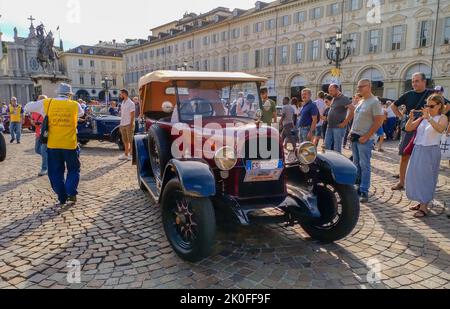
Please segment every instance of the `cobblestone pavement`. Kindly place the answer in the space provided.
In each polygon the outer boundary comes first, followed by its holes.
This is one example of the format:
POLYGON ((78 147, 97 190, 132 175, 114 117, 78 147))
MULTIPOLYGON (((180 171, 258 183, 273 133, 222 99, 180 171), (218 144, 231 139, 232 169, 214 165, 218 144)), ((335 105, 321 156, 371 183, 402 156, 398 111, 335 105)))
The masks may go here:
POLYGON ((450 221, 445 215, 444 202, 450 202, 450 168, 443 165, 440 178, 436 205, 431 216, 423 220, 414 219, 408 208, 411 204, 402 193, 392 191, 397 158, 395 144, 386 144, 387 153, 374 155, 374 176, 370 203, 362 207, 361 219, 352 236, 335 244, 326 245, 310 240, 300 228, 287 228, 281 225, 255 226, 230 232, 219 231, 217 249, 212 258, 197 264, 190 264, 179 259, 172 251, 163 233, 159 210, 146 193, 140 191, 136 183, 136 169, 129 163, 120 163, 117 159, 119 153, 113 145, 92 142, 82 150, 82 179, 80 187, 79 203, 73 208, 66 211, 54 208, 55 200, 47 179, 37 177, 39 158, 33 152, 34 136, 26 134, 21 145, 8 145, 8 159, 0 165, 0 288, 265 288, 450 288, 450 221), (67 263, 75 258, 81 262, 81 284, 69 284, 67 263), (369 284, 368 280, 377 268, 382 282, 369 284))

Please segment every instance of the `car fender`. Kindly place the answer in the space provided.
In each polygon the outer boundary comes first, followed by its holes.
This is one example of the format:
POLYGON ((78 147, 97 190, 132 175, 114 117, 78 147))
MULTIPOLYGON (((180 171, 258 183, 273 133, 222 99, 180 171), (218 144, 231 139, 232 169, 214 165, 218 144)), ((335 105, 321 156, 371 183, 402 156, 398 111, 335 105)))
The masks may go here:
POLYGON ((120 130, 120 125, 118 126, 112 130, 110 137, 110 141, 114 143, 116 142, 116 138, 120 133, 121 135, 120 130))
POLYGON ((132 152, 133 160, 132 159, 133 165, 137 165, 137 159, 141 163, 140 166, 147 166, 146 163, 149 163, 149 155, 147 145, 147 135, 135 135, 133 141, 134 151, 132 152))
POLYGON ((341 154, 333 151, 327 151, 324 153, 319 153, 317 158, 319 165, 323 168, 328 169, 331 174, 332 179, 338 184, 347 185, 355 185, 357 178, 357 167, 347 158, 341 154))
POLYGON ((175 177, 179 180, 185 195, 196 198, 212 197, 216 195, 216 187, 214 175, 208 164, 206 162, 199 160, 181 161, 176 159, 172 159, 167 166, 165 170, 161 189, 161 193, 169 181, 175 177))

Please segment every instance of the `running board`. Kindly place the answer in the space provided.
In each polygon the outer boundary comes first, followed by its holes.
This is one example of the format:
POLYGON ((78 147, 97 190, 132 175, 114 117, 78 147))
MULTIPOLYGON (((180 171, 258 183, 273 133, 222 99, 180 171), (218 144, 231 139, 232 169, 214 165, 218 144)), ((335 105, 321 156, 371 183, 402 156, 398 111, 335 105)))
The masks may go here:
POLYGON ((159 195, 156 180, 153 178, 155 177, 140 177, 141 181, 147 189, 150 194, 152 198, 155 202, 159 202, 159 195))

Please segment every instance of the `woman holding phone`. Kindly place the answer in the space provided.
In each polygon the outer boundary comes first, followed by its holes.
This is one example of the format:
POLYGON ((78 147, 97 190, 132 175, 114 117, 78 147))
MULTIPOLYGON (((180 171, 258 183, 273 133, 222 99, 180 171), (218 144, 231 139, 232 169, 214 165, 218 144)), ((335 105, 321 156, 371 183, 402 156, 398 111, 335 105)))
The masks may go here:
POLYGON ((411 207, 410 210, 417 212, 413 215, 417 218, 422 218, 428 216, 428 205, 434 198, 436 188, 438 180, 441 157, 440 144, 441 138, 448 125, 448 118, 444 115, 445 107, 445 102, 443 96, 434 94, 429 97, 424 109, 419 113, 416 111, 411 111, 409 120, 406 126, 407 133, 417 130, 414 149, 408 167, 406 177, 406 192, 408 199, 421 203, 416 206, 411 207))

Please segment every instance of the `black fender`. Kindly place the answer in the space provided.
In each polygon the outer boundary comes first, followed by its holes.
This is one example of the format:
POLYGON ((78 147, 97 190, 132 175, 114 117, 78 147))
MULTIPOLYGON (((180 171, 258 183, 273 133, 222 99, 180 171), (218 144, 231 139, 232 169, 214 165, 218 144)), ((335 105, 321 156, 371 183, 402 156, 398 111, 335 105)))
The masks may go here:
POLYGON ((120 130, 120 126, 117 126, 117 127, 113 129, 110 135, 110 142, 115 143, 116 143, 117 136, 118 138, 121 133, 120 130))
POLYGON ((216 187, 214 175, 208 164, 206 162, 199 160, 181 161, 173 158, 167 165, 165 170, 161 187, 161 192, 163 192, 165 187, 170 180, 176 177, 179 179, 181 185, 185 195, 194 198, 208 198, 216 195, 216 187))
POLYGON ((357 178, 357 167, 347 158, 341 154, 333 151, 327 151, 324 153, 319 153, 316 162, 320 169, 320 175, 327 177, 323 173, 329 172, 327 176, 331 178, 335 183, 343 185, 355 185, 357 178))

